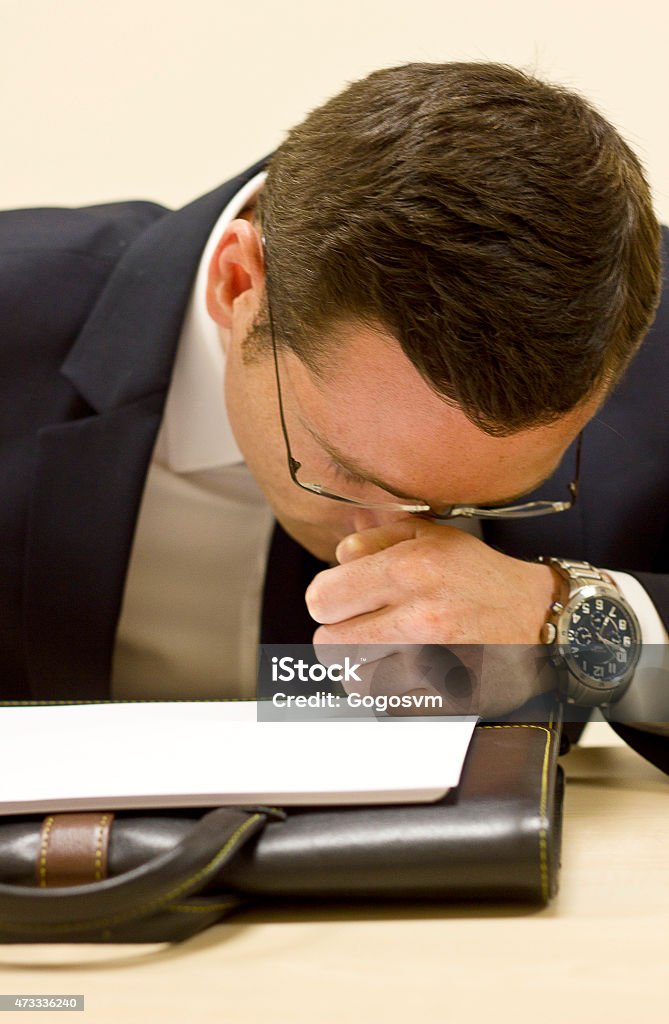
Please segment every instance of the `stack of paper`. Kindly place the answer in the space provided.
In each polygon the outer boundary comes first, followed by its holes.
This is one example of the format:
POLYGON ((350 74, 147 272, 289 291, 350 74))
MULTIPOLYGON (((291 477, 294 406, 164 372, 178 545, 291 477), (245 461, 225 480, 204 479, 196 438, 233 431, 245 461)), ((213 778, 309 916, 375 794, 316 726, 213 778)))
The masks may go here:
POLYGON ((239 804, 324 804, 434 801, 457 784, 477 718, 432 717, 318 721, 257 721, 257 702, 156 702, 0 707, 0 814, 60 811, 239 804))

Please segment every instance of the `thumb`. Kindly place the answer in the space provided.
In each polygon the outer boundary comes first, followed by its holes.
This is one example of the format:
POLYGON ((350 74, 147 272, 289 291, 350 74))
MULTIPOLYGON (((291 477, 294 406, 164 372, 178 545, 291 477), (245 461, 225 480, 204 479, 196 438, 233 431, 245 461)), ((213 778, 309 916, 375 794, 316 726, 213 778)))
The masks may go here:
POLYGON ((423 525, 421 521, 413 516, 380 526, 373 527, 350 534, 341 540, 336 549, 335 555, 338 562, 342 564, 364 556, 376 553, 403 541, 415 538, 420 525, 423 525))

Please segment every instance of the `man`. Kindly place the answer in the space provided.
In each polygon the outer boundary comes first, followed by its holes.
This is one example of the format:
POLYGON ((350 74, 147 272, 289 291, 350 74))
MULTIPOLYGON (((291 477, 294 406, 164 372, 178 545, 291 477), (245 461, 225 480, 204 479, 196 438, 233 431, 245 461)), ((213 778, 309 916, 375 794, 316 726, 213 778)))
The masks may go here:
MULTIPOLYGON (((2 474, 3 478, 3 687, 7 699, 251 696, 257 641, 308 642, 327 644, 540 644, 563 589, 564 566, 537 563, 540 554, 591 565, 599 582, 637 611, 645 643, 665 643, 668 616, 666 312, 639 349, 656 312, 659 283, 659 232, 639 163, 609 125, 575 95, 496 64, 411 65, 375 73, 309 115, 273 156, 176 215, 149 204, 119 204, 79 211, 23 211, 3 216, 2 474), (459 505, 481 517, 481 536, 457 529, 459 505), (576 504, 577 447, 582 434, 582 465, 576 504)), ((520 672, 487 694, 483 714, 502 714, 533 697, 532 683, 520 672)), ((649 757, 667 756, 663 738, 652 732, 640 740, 649 757)), ((602 616, 602 646, 625 658, 620 629, 612 640, 602 616)))

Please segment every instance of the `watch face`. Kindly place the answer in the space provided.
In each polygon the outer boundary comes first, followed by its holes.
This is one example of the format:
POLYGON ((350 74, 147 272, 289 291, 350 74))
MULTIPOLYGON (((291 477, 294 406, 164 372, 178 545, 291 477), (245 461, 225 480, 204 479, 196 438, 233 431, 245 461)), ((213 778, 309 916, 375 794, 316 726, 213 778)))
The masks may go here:
POLYGON ((595 595, 581 600, 571 611, 562 639, 561 652, 569 668, 588 685, 606 689, 616 687, 635 665, 639 652, 639 638, 636 622, 627 607, 617 600, 606 595, 595 595))

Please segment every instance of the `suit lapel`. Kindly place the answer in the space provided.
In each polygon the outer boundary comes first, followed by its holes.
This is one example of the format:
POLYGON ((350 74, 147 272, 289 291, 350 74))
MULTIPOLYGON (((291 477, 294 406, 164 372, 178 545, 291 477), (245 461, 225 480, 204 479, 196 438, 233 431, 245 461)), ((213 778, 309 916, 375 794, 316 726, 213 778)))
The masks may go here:
POLYGON ((29 678, 34 699, 107 698, 112 649, 136 515, 153 442, 160 420, 160 396, 152 396, 125 408, 41 431, 26 562, 25 606, 29 678))
POLYGON ((263 160, 236 178, 182 210, 164 215, 134 241, 116 268, 60 371, 85 400, 92 414, 42 429, 37 437, 38 454, 29 512, 24 593, 24 612, 30 689, 35 699, 105 699, 108 695, 112 651, 131 547, 145 479, 162 413, 184 314, 200 256, 216 218, 233 195, 265 165, 263 160))

